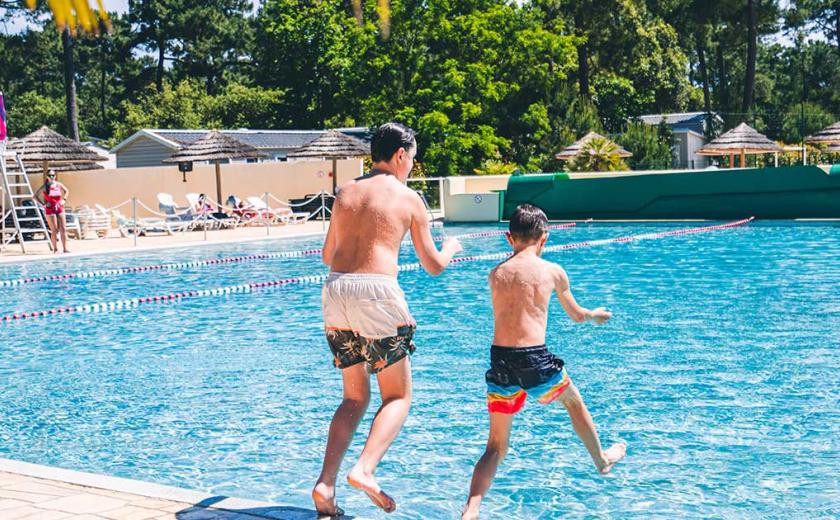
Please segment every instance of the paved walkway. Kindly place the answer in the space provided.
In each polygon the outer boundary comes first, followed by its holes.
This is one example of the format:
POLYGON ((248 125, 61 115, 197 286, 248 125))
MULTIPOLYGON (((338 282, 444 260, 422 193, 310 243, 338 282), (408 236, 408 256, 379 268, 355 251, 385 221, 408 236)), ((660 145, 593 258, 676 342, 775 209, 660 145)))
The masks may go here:
POLYGON ((228 230, 216 230, 207 232, 199 231, 178 232, 171 236, 163 235, 138 236, 136 246, 133 237, 124 238, 118 237, 116 231, 112 230, 109 237, 102 239, 90 238, 82 240, 69 239, 68 243, 71 250, 70 254, 50 254, 48 242, 39 242, 26 244, 27 254, 23 254, 19 245, 15 243, 7 244, 0 252, 0 264, 6 262, 27 261, 104 253, 137 251, 172 247, 195 246, 233 242, 250 241, 322 234, 325 227, 319 220, 295 225, 274 226, 268 229, 264 227, 245 227, 228 230))
MULTIPOLYGON (((66 470, 15 461, 0 459, 0 519, 5 520, 242 520, 314 520, 320 518, 314 510, 219 496, 144 482, 66 470)), ((343 519, 353 518, 346 515, 343 519)))

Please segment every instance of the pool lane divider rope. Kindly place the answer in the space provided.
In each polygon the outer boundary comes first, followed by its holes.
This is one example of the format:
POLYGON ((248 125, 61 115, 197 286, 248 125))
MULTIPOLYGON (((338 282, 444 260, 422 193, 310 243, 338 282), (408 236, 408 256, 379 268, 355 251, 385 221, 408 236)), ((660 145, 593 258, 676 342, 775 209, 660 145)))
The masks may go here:
MULTIPOLYGON (((249 293, 259 289, 318 283, 325 281, 329 275, 323 274, 266 281, 209 289, 188 291, 155 296, 135 298, 99 303, 63 307, 40 311, 10 314, 0 317, 0 323, 68 314, 83 313, 93 313, 137 307, 144 304, 169 302, 192 298, 218 296, 240 293, 249 293)), ((750 218, 723 224, 680 229, 661 232, 648 233, 564 244, 546 247, 543 252, 555 252, 616 243, 623 243, 708 232, 741 226, 751 222, 754 218, 750 218)), ((503 259, 512 256, 514 252, 502 252, 453 258, 451 263, 457 265, 469 262, 503 259)), ((401 272, 418 270, 422 267, 420 263, 411 263, 398 266, 401 272)))
MULTIPOLYGON (((182 269, 256 261, 286 258, 294 258, 322 254, 322 248, 302 250, 259 254, 182 262, 118 268, 81 272, 59 274, 9 280, 0 280, 0 287, 12 287, 43 282, 105 277, 144 272, 182 269)), ((505 234, 504 230, 480 232, 457 235, 450 238, 466 239, 495 236, 505 234)), ((563 229, 575 227, 576 223, 571 222, 549 226, 549 229, 563 229)), ((443 241, 448 237, 434 237, 434 241, 443 241)), ((406 241, 402 244, 411 244, 411 241, 406 241)))

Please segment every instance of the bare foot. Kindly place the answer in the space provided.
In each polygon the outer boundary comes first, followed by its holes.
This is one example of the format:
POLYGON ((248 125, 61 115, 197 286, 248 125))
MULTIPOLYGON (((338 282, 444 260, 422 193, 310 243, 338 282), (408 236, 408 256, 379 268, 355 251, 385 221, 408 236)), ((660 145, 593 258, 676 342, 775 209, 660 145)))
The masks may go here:
POLYGON ((382 509, 387 513, 393 512, 396 508, 396 504, 392 497, 385 493, 379 486, 372 475, 366 475, 360 470, 353 468, 347 478, 348 483, 353 487, 365 492, 374 504, 382 509))
POLYGON ((331 516, 331 517, 344 515, 344 511, 338 506, 335 497, 335 489, 329 487, 323 483, 318 483, 313 490, 311 495, 317 512, 321 515, 331 516))
POLYGON ((617 462, 624 458, 626 451, 626 443, 616 443, 602 453, 602 460, 601 464, 596 463, 599 473, 606 475, 613 467, 617 462))
POLYGON ((461 520, 479 520, 479 507, 473 507, 468 503, 464 508, 462 513, 461 520))

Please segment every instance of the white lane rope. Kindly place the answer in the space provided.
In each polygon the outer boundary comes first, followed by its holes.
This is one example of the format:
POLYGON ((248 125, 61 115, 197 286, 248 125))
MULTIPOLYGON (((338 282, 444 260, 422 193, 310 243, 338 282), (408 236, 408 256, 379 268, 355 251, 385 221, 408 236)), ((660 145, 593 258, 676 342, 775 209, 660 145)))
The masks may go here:
MULTIPOLYGON (((188 269, 208 266, 255 261, 289 258, 317 255, 323 253, 321 248, 273 253, 258 254, 183 262, 127 267, 48 275, 34 277, 4 280, 0 280, 0 287, 13 287, 44 282, 107 277, 143 272, 188 269)), ((488 231, 456 235, 450 238, 468 239, 493 236, 505 233, 505 231, 488 231)), ((575 223, 558 224, 549 227, 549 229, 562 229, 574 227, 575 223)), ((447 237, 434 237, 434 241, 443 241, 447 237)), ((403 245, 411 245, 411 240, 403 242, 403 245)))
MULTIPOLYGON (((169 302, 202 297, 220 296, 238 293, 248 293, 262 288, 283 287, 291 285, 322 283, 329 275, 323 274, 264 281, 209 289, 188 291, 161 295, 62 307, 39 311, 17 313, 0 316, 0 324, 28 319, 41 318, 66 314, 81 313, 96 313, 136 307, 144 304, 169 302)), ((680 229, 661 232, 656 232, 564 244, 546 247, 543 252, 555 252, 615 243, 623 243, 708 232, 742 226, 752 221, 754 217, 723 224, 680 229)), ((452 264, 457 265, 469 262, 503 259, 512 256, 513 252, 503 252, 453 258, 452 264)), ((422 267, 420 263, 411 263, 399 266, 400 272, 418 270, 422 267)))

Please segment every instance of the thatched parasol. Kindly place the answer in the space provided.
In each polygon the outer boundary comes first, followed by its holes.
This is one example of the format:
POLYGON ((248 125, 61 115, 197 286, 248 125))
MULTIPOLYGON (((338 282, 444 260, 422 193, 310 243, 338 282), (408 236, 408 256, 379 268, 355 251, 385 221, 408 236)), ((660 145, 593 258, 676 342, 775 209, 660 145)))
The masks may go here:
MULTIPOLYGON (((580 154, 586 144, 593 139, 597 138, 612 141, 597 133, 591 131, 577 141, 576 141, 556 154, 555 158, 559 160, 569 160, 580 154)), ((632 153, 615 143, 616 144, 618 157, 627 158, 632 156, 632 153)))
POLYGON ((365 157, 370 155, 370 149, 369 145, 360 140, 335 130, 329 130, 314 140, 300 148, 289 153, 286 158, 303 159, 332 160, 332 174, 333 194, 337 187, 337 160, 358 157, 365 157))
POLYGON ((708 156, 730 156, 730 167, 734 167, 734 157, 736 153, 740 154, 740 166, 744 168, 746 161, 744 157, 748 154, 760 154, 784 151, 780 146, 745 123, 741 123, 736 127, 728 131, 699 149, 695 153, 708 156))
POLYGON ((836 144, 835 144, 828 146, 825 150, 825 152, 832 153, 840 153, 840 143, 836 144))
POLYGON ((98 169, 103 168, 95 162, 107 161, 108 159, 92 151, 85 146, 62 135, 44 126, 22 138, 10 141, 7 151, 19 153, 23 162, 28 165, 42 165, 44 175, 51 168, 63 171, 98 169))
POLYGON ((212 161, 215 165, 217 200, 220 205, 223 200, 222 196, 220 166, 220 160, 259 158, 267 155, 255 148, 225 135, 218 131, 214 130, 195 141, 183 147, 169 158, 162 161, 166 163, 176 163, 202 161, 212 161))
POLYGON ((806 142, 812 144, 821 144, 840 145, 840 120, 806 139, 806 142))

